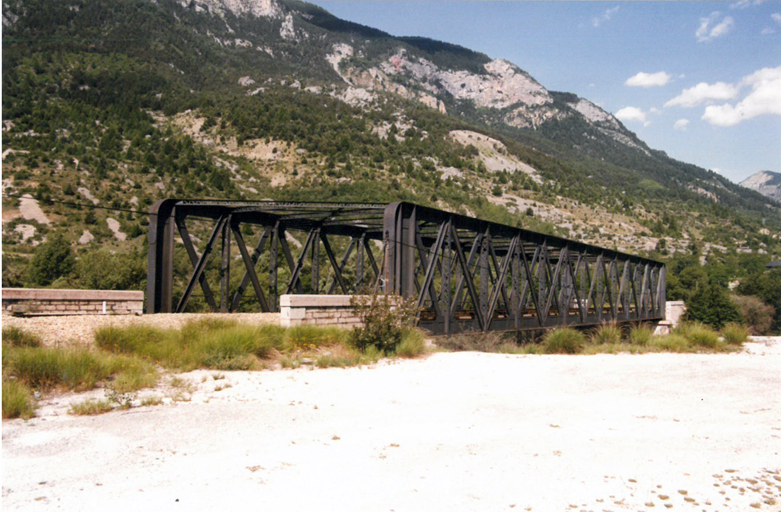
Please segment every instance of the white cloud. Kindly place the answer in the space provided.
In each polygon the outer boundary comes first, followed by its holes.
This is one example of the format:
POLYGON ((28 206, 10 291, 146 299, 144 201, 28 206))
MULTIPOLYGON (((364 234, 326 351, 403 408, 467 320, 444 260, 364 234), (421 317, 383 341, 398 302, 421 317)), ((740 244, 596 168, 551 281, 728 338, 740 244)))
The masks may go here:
POLYGON ((660 114, 661 112, 658 108, 654 107, 653 107, 648 111, 651 113, 656 114, 660 114))
POLYGON ((706 108, 702 119, 715 126, 733 126, 745 120, 762 115, 781 115, 781 66, 774 68, 764 68, 744 78, 738 86, 743 87, 751 87, 751 91, 737 104, 710 105, 706 108))
POLYGON ((633 121, 637 121, 641 122, 644 126, 648 126, 651 122, 647 121, 646 114, 640 108, 628 106, 621 109, 614 116, 623 122, 633 121))
POLYGON ((775 32, 775 30, 773 28, 767 27, 761 31, 761 35, 765 35, 774 34, 775 32))
POLYGON ((651 87, 663 86, 669 83, 672 77, 667 72, 662 71, 655 73, 650 73, 640 72, 626 80, 625 85, 635 87, 642 87, 646 88, 651 87))
POLYGON ((730 9, 745 9, 753 5, 755 6, 764 3, 765 0, 740 0, 730 5, 730 9))
POLYGON ((609 21, 612 17, 620 9, 620 5, 612 8, 608 9, 598 16, 595 16, 592 20, 592 24, 596 29, 605 22, 609 21))
POLYGON ((724 36, 734 28, 734 20, 731 16, 722 17, 721 12, 715 11, 705 18, 700 18, 700 25, 695 33, 698 42, 708 42, 716 38, 724 36))
POLYGON ((778 23, 779 24, 781 24, 781 13, 774 13, 772 14, 771 15, 771 19, 778 23))
POLYGON ((726 100, 735 98, 738 94, 739 88, 733 85, 722 82, 718 82, 712 85, 702 82, 691 88, 683 90, 681 94, 665 103, 665 107, 677 106, 691 108, 699 105, 704 102, 715 100, 726 100))
POLYGON ((680 119, 675 122, 675 123, 673 128, 678 131, 686 131, 687 128, 690 123, 691 122, 687 119, 680 119))

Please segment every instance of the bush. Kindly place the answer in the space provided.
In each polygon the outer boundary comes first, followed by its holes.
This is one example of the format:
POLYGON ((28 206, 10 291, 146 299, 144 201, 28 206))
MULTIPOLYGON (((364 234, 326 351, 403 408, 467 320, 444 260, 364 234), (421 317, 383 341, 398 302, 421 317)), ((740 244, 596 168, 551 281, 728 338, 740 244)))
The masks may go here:
POLYGON ((73 269, 75 260, 73 253, 69 244, 60 233, 53 235, 37 249, 33 257, 27 267, 27 281, 30 286, 46 286, 52 283, 59 278, 70 274, 73 269))
POLYGON ((763 335, 767 334, 771 331, 774 317, 776 312, 774 307, 763 302, 760 298, 753 296, 748 296, 736 295, 731 298, 740 311, 743 321, 751 333, 755 335, 763 335))
POLYGON ((2 380, 2 419, 25 418, 29 418, 33 416, 35 411, 35 405, 29 389, 23 384, 15 380, 2 380))
POLYGON ((653 331, 649 326, 642 324, 638 325, 633 325, 630 330, 629 335, 629 340, 631 344, 642 346, 647 346, 651 341, 653 337, 653 331))
POLYGON ((128 253, 119 253, 113 254, 105 248, 81 254, 75 266, 74 275, 80 287, 89 289, 112 290, 142 290, 146 281, 146 263, 143 257, 136 251, 128 253))
POLYGON ((606 323, 593 330, 590 336, 591 343, 598 344, 616 344, 622 342, 622 333, 620 327, 612 323, 608 324, 606 323))
POLYGON ((733 322, 737 322, 741 320, 740 312, 735 304, 729 297, 724 289, 716 285, 709 284, 698 288, 687 303, 687 310, 685 316, 686 320, 700 322, 714 329, 721 329, 726 323, 733 322))
POLYGON ((748 328, 742 325, 734 323, 730 323, 725 325, 721 332, 724 341, 731 345, 740 345, 748 340, 749 332, 748 328))
POLYGON ((560 328, 550 332, 543 338, 543 351, 548 354, 575 354, 581 352, 585 344, 585 337, 581 332, 571 328, 560 328))
POLYGON ((674 329, 674 333, 682 336, 691 344, 695 346, 709 348, 713 349, 718 347, 719 341, 718 333, 705 324, 698 322, 684 322, 674 329))
POLYGON ((375 294, 369 295, 351 297, 351 305, 354 309, 356 315, 360 320, 363 326, 354 329, 351 334, 351 341, 358 348, 365 351, 367 347, 372 346, 386 354, 395 353, 398 346, 402 340, 404 329, 411 326, 417 316, 417 310, 414 298, 403 299, 398 296, 375 294))
POLYGON ((2 343, 4 347, 40 347, 41 343, 40 338, 36 335, 14 326, 2 328, 2 343))

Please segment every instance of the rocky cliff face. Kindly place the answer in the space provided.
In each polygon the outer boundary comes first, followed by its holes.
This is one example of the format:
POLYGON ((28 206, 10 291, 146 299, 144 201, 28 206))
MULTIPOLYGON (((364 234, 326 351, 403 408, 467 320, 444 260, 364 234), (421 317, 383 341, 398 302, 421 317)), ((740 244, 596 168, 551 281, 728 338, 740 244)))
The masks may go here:
POLYGON ((781 173, 766 170, 756 173, 739 184, 742 186, 754 190, 781 203, 781 173))

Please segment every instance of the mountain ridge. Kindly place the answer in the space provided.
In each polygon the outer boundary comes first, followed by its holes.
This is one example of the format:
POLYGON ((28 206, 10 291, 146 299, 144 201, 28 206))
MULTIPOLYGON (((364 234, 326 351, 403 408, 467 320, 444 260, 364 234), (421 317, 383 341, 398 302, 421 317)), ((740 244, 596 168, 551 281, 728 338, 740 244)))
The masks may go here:
POLYGON ((777 251, 777 238, 759 231, 781 232, 781 207, 758 193, 738 186, 713 172, 675 160, 646 144, 612 115, 589 100, 567 92, 550 91, 515 64, 454 45, 421 38, 401 38, 337 18, 321 8, 297 1, 199 0, 119 0, 109 3, 92 0, 6 0, 3 5, 4 40, 3 79, 4 252, 22 262, 51 231, 69 229, 74 246, 143 247, 144 217, 126 212, 145 209, 159 197, 224 197, 254 199, 373 201, 408 200, 628 251, 660 255, 690 251, 777 251), (121 210, 91 215, 50 205, 45 201, 73 201, 74 197, 121 210), (26 194, 39 200, 50 224, 25 217, 19 197, 26 194), (127 240, 115 237, 116 222, 127 240))

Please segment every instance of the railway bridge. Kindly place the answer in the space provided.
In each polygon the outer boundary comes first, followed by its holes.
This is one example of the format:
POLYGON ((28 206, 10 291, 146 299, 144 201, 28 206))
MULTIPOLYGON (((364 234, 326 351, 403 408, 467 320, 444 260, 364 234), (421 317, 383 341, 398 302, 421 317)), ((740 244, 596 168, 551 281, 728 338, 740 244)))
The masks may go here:
POLYGON ((575 241, 404 202, 387 204, 198 200, 165 199, 152 206, 149 228, 147 313, 185 312, 196 294, 211 311, 232 312, 249 308, 266 312, 278 311, 280 294, 352 294, 378 291, 417 299, 420 326, 437 335, 479 330, 521 331, 566 326, 587 326, 610 322, 655 322, 665 319, 665 266, 660 262, 575 241), (193 228, 209 236, 204 242, 191 234, 193 228))

